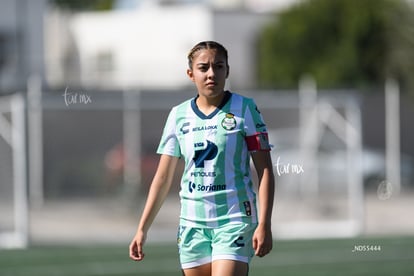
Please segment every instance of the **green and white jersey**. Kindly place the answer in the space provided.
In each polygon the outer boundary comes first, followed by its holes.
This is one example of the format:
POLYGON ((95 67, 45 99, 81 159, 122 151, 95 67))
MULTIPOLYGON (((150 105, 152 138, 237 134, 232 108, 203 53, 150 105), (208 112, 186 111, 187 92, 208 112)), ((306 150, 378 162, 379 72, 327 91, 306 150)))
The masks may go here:
POLYGON ((226 224, 240 222, 257 223, 256 197, 253 187, 250 171, 250 156, 249 151, 262 150, 270 150, 268 142, 266 128, 261 115, 253 100, 234 93, 226 92, 222 104, 211 114, 206 116, 198 108, 195 102, 196 98, 188 100, 180 105, 173 107, 168 117, 157 153, 185 158, 185 167, 181 182, 180 196, 181 200, 181 207, 180 224, 184 226, 212 228, 226 224))

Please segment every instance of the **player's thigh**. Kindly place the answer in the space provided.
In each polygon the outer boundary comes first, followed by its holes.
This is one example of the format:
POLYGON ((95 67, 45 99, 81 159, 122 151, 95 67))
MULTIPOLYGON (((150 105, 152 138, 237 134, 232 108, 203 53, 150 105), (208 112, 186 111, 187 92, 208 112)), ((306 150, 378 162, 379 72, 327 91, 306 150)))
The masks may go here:
POLYGON ((209 263, 203 265, 187 269, 183 269, 183 275, 186 276, 211 276, 211 263, 209 263))
POLYGON ((210 235, 206 229, 187 227, 180 226, 179 229, 177 239, 181 268, 184 270, 200 267, 206 264, 211 264, 212 258, 211 244, 211 240, 210 235))
POLYGON ((212 272, 211 275, 214 276, 220 276, 224 275, 229 276, 247 276, 249 268, 247 263, 239 261, 229 260, 214 260, 212 264, 212 269, 211 267, 212 272))

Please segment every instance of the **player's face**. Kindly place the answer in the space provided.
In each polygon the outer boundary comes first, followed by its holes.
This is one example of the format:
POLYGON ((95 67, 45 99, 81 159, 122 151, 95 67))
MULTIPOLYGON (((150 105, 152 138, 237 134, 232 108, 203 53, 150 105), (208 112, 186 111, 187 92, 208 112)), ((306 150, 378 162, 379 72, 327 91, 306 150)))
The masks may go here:
POLYGON ((228 68, 225 57, 214 49, 203 49, 198 51, 193 59, 193 63, 192 70, 188 69, 187 73, 190 78, 195 84, 197 88, 199 95, 210 98, 211 97, 221 96, 224 91, 225 81, 228 75, 228 68))

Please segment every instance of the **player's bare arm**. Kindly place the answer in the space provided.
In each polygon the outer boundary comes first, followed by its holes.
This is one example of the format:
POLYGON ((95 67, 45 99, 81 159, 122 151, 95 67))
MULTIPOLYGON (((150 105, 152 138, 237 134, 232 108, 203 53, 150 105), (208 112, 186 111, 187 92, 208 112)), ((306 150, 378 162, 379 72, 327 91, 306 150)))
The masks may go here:
POLYGON ((274 177, 270 153, 267 151, 257 151, 251 153, 252 159, 259 178, 258 197, 259 195, 259 223, 257 228, 253 237, 253 247, 257 256, 262 257, 268 254, 272 249, 273 242, 271 228, 271 221, 274 198, 274 192, 275 188, 274 177))
POLYGON ((140 261, 144 258, 143 248, 148 230, 153 222, 165 199, 170 189, 178 160, 177 157, 166 155, 161 155, 157 170, 151 184, 146 203, 139 223, 137 231, 129 247, 129 253, 131 260, 140 261))

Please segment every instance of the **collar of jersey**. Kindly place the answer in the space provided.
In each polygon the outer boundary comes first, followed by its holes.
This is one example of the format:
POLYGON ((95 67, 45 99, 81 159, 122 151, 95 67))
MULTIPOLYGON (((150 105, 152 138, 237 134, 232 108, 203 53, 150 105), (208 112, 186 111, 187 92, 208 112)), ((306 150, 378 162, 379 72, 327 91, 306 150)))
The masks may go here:
POLYGON ((210 119, 214 117, 224 105, 228 102, 232 95, 233 94, 229 91, 224 91, 225 94, 221 103, 213 112, 208 115, 206 115, 202 112, 201 112, 196 104, 196 99, 198 98, 198 94, 191 102, 191 106, 196 115, 202 119, 210 119))

